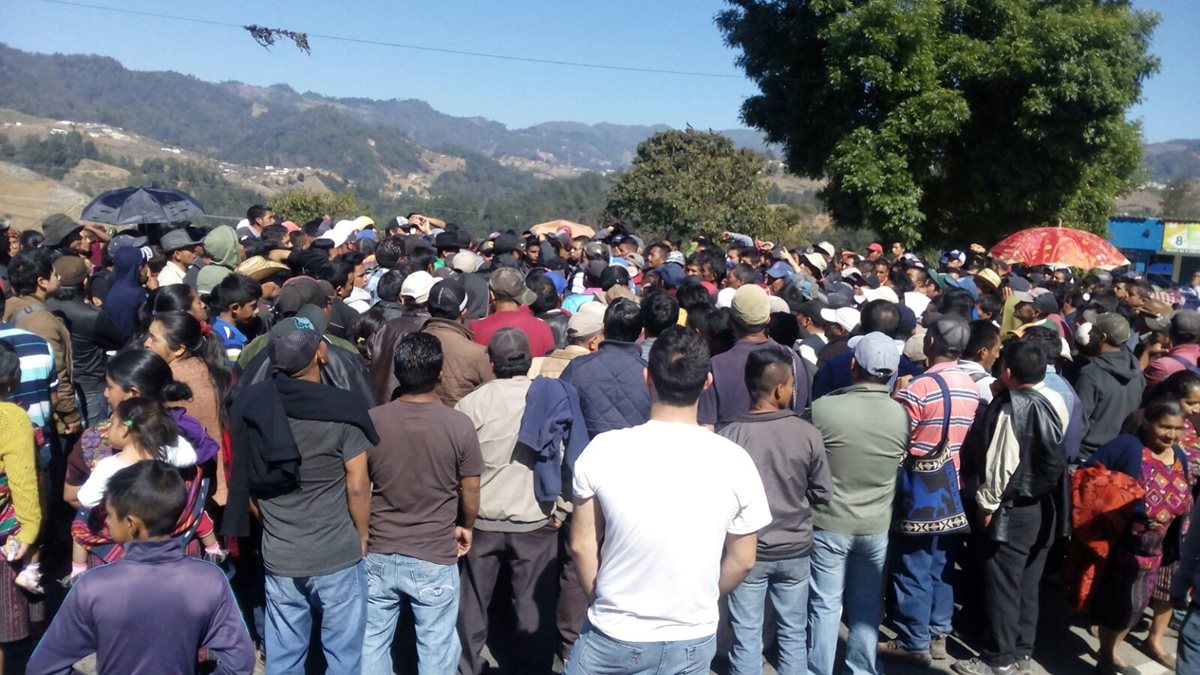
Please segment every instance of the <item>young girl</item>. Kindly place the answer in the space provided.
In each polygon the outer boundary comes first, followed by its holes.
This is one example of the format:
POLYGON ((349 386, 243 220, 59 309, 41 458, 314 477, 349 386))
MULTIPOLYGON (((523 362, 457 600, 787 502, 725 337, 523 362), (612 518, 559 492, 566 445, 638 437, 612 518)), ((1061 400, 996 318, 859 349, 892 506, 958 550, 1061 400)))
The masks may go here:
MULTIPOLYGON (((78 499, 83 508, 72 529, 75 535, 70 582, 87 569, 88 551, 109 539, 101 521, 93 517, 104 497, 109 479, 118 471, 140 461, 153 459, 163 461, 179 469, 194 469, 197 458, 193 446, 178 434, 176 423, 169 413, 160 403, 145 397, 133 397, 119 404, 113 416, 108 434, 108 442, 116 452, 111 456, 99 460, 91 474, 78 492, 78 499), (93 515, 86 514, 83 510, 93 510, 93 515)), ((197 535, 204 547, 205 554, 217 558, 225 556, 215 537, 211 520, 203 516, 197 530, 197 535)))

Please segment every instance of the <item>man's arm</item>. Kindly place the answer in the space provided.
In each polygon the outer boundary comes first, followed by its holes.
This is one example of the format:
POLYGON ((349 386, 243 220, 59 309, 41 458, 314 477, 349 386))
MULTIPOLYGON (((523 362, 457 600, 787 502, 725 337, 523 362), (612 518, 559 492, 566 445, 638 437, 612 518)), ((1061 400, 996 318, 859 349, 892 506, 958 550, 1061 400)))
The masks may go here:
POLYGON ((216 658, 217 666, 214 672, 220 675, 239 675, 253 671, 256 659, 254 646, 228 584, 226 581, 223 585, 223 597, 212 616, 201 646, 206 649, 216 658))
POLYGON ((48 630, 39 643, 28 663, 26 672, 30 675, 68 675, 75 672, 73 667, 76 662, 97 650, 98 643, 92 623, 83 610, 84 603, 80 601, 81 593, 86 593, 87 579, 80 579, 80 583, 68 594, 48 630))
POLYGON ((720 594, 727 594, 737 587, 754 565, 756 560, 757 532, 743 535, 733 534, 726 534, 725 547, 721 562, 719 582, 720 594))
POLYGON ((571 553, 575 562, 579 582, 590 604, 595 598, 595 590, 600 562, 599 554, 600 548, 600 540, 604 531, 603 513, 594 498, 575 499, 571 521, 570 542, 571 553))
POLYGON ((467 554, 472 544, 472 533, 480 502, 480 476, 462 476, 459 482, 460 505, 458 522, 455 528, 455 536, 458 547, 457 556, 461 557, 467 554))
POLYGON ((368 536, 368 527, 370 512, 370 482, 368 474, 367 452, 361 452, 345 462, 347 496, 350 514, 360 539, 362 555, 366 556, 368 536))

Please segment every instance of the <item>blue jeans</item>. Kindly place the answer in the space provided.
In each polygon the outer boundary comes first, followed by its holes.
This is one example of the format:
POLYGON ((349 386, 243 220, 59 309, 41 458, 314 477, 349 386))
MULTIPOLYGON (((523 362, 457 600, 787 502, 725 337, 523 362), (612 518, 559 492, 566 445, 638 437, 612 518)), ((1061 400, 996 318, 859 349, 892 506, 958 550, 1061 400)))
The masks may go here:
POLYGON ((834 673, 835 657, 838 645, 839 619, 844 606, 848 635, 845 652, 845 671, 857 675, 877 675, 882 672, 877 663, 877 641, 882 599, 883 578, 888 546, 888 534, 862 535, 842 534, 816 529, 814 533, 809 601, 809 672, 815 675, 829 675, 834 673))
POLYGON ((367 604, 366 633, 363 645, 363 675, 393 675, 391 647, 402 602, 410 602, 414 616, 419 674, 436 675, 455 672, 460 655, 461 646, 456 627, 459 602, 459 574, 456 565, 443 565, 397 554, 370 553, 366 560, 369 594, 367 604))
POLYGON ((757 562, 740 585, 732 591, 728 599, 732 636, 729 658, 731 675, 762 675, 762 637, 766 596, 769 591, 776 615, 779 661, 777 672, 781 675, 802 675, 807 672, 807 626, 810 562, 808 555, 786 560, 757 562))
POLYGON ((585 621, 583 628, 573 646, 562 675, 707 675, 712 661, 716 653, 716 635, 690 640, 663 642, 628 642, 617 640, 600 632, 585 621))
POLYGON ((959 545, 958 535, 896 535, 892 537, 891 546, 894 554, 891 580, 894 598, 893 618, 897 631, 897 642, 902 648, 915 653, 929 653, 931 638, 945 636, 951 634, 954 605, 952 576, 954 568, 953 554, 959 545))
POLYGON ((109 419, 111 411, 104 394, 103 386, 98 388, 84 390, 77 388, 77 399, 82 397, 83 403, 80 413, 86 427, 94 427, 109 419))
POLYGON ((1200 604, 1193 601, 1179 630, 1176 673, 1195 673, 1200 672, 1200 604))
POLYGON ((265 581, 267 620, 265 640, 266 652, 265 672, 275 675, 304 675, 314 611, 320 616, 321 641, 328 673, 340 675, 360 675, 367 608, 367 579, 363 561, 345 569, 327 575, 304 577, 285 577, 266 574, 265 581))

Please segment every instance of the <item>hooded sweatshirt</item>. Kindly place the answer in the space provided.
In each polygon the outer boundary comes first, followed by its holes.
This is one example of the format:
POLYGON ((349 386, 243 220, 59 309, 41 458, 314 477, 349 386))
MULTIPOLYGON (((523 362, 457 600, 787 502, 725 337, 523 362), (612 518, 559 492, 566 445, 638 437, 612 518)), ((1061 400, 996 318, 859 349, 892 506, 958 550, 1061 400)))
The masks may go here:
POLYGON ((1083 408, 1083 415, 1086 430, 1080 448, 1080 460, 1086 460, 1100 447, 1118 435, 1127 416, 1139 407, 1145 388, 1145 380, 1136 359, 1126 348, 1094 356, 1080 372, 1076 384, 1076 390, 1083 408))
POLYGON ((138 311, 147 298, 147 292, 141 280, 140 272, 144 261, 141 249, 128 247, 118 250, 114 258, 112 284, 106 296, 102 310, 111 319, 124 339, 128 340, 136 329, 138 311))
POLYGON ((239 258, 236 234, 234 228, 227 226, 218 226, 212 230, 204 237, 203 241, 206 252, 211 259, 211 263, 199 271, 197 278, 197 291, 202 295, 206 295, 227 276, 233 272, 239 262, 239 258))

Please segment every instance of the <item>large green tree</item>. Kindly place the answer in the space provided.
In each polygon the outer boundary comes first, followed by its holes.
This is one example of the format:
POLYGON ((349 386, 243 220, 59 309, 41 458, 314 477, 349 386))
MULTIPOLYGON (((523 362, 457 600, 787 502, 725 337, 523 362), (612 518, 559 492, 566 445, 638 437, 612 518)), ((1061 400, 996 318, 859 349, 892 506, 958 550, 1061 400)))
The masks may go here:
POLYGON ((728 230, 757 234, 767 225, 767 184, 760 179, 765 167, 762 158, 751 151, 736 148, 730 139, 718 134, 687 129, 659 132, 639 144, 631 168, 613 180, 606 207, 608 217, 637 222, 648 231, 658 233, 676 232, 682 235, 713 234, 728 230))
POLYGON ((840 225, 866 226, 907 242, 996 238, 1007 232, 1054 219, 1102 232, 1114 196, 1131 189, 1140 161, 1140 130, 1124 113, 1140 96, 1143 81, 1159 67, 1147 49, 1158 15, 1132 9, 1127 0, 730 0, 732 7, 716 17, 730 45, 742 51, 739 63, 761 92, 743 102, 743 119, 783 146, 791 172, 828 181, 821 197, 840 225))

